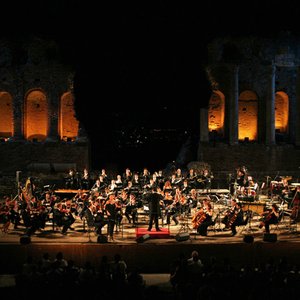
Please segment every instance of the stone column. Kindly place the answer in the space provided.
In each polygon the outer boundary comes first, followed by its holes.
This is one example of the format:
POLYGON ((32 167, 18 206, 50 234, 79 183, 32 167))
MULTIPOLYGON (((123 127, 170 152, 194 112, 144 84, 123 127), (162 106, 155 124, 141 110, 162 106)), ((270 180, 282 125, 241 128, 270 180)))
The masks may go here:
POLYGON ((206 108, 200 108, 200 142, 209 142, 209 138, 208 123, 208 109, 206 108))
POLYGON ((273 63, 269 68, 270 68, 269 77, 269 83, 267 96, 266 100, 265 131, 265 141, 266 145, 274 145, 275 143, 275 83, 276 67, 273 63))
POLYGON ((239 109, 238 105, 239 95, 239 66, 233 66, 232 73, 232 85, 231 96, 229 100, 230 105, 229 106, 229 144, 232 145, 238 144, 238 115, 239 109))
POLYGON ((300 147, 300 67, 298 67, 297 74, 296 94, 296 98, 295 115, 294 113, 295 119, 295 145, 300 147))

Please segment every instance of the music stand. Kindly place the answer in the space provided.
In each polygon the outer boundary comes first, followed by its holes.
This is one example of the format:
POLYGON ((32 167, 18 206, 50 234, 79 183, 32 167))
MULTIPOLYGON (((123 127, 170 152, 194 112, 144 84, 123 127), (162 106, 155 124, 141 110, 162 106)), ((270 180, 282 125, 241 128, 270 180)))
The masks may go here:
POLYGON ((185 213, 184 212, 182 218, 184 219, 181 222, 181 226, 178 232, 178 234, 182 232, 188 232, 193 230, 190 227, 188 223, 188 215, 187 217, 185 213))

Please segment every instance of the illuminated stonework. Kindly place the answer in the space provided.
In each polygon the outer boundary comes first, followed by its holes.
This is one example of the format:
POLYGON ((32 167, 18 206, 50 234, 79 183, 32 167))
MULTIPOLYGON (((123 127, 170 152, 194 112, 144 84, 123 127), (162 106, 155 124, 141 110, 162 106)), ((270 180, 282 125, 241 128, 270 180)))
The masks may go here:
POLYGON ((12 98, 10 94, 6 92, 0 92, 0 138, 5 138, 5 139, 13 136, 13 107, 12 98))
POLYGON ((257 132, 258 126, 257 128, 258 114, 258 106, 257 95, 253 92, 248 90, 241 93, 239 97, 239 109, 238 132, 238 140, 245 140, 246 137, 249 141, 253 141, 257 139, 257 132))
POLYGON ((208 118, 208 125, 209 131, 217 130, 216 131, 217 133, 222 135, 224 131, 224 125, 225 105, 225 97, 223 93, 219 91, 214 91, 209 101, 208 118))
POLYGON ((48 109, 46 95, 42 91, 38 90, 33 90, 27 94, 25 101, 25 127, 24 125, 25 133, 25 138, 32 141, 34 139, 37 141, 41 141, 45 140, 47 136, 48 126, 48 109))
POLYGON ((287 133, 288 131, 289 108, 289 100, 288 95, 284 92, 280 91, 275 94, 275 129, 281 133, 287 133))
POLYGON ((74 100, 73 96, 71 92, 66 92, 68 93, 63 94, 61 98, 60 109, 60 135, 61 139, 66 141, 69 140, 74 141, 78 135, 78 131, 79 123, 75 116, 74 101, 74 100))

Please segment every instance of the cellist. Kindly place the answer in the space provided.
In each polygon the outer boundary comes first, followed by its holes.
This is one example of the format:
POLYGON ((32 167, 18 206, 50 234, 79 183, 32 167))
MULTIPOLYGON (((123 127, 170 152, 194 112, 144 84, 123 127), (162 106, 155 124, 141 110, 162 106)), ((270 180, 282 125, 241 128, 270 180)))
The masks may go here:
POLYGON ((198 223, 199 223, 198 225, 197 232, 202 236, 207 236, 207 230, 208 226, 212 225, 213 221, 212 222, 213 210, 211 203, 209 199, 205 199, 203 202, 203 214, 198 223))
POLYGON ((272 224, 277 224, 279 220, 279 211, 278 206, 274 203, 273 202, 271 209, 264 212, 263 215, 264 216, 259 226, 259 228, 265 227, 265 231, 266 233, 270 233, 269 225, 272 224))

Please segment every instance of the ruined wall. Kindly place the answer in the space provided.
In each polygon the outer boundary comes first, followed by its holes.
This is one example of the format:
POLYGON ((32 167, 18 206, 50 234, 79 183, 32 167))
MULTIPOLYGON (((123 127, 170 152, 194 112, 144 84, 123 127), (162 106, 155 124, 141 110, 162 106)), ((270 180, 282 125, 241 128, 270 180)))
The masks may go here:
MULTIPOLYGON (((254 169, 259 169, 268 171, 289 170, 299 171, 300 116, 300 95, 299 91, 300 79, 300 39, 292 36, 288 33, 283 33, 272 39, 254 37, 227 38, 216 38, 208 47, 209 61, 207 67, 207 74, 212 86, 213 90, 223 94, 225 103, 224 130, 224 139, 217 139, 210 134, 208 141, 200 140, 198 150, 198 160, 206 162, 221 170, 231 170, 231 164, 244 165, 249 165, 254 169)), ((210 123, 206 124, 200 120, 201 127, 206 126, 210 132, 212 127, 210 123)), ((208 120, 212 113, 208 109, 208 120)), ((202 127, 199 132, 204 132, 202 127)))
POLYGON ((17 41, 0 40, 0 66, 1 70, 0 87, 0 168, 2 172, 13 172, 17 170, 27 170, 29 165, 43 163, 72 163, 82 168, 90 166, 88 138, 80 126, 74 109, 73 82, 74 72, 73 67, 62 63, 61 54, 56 43, 50 40, 45 40, 34 37, 17 41))

